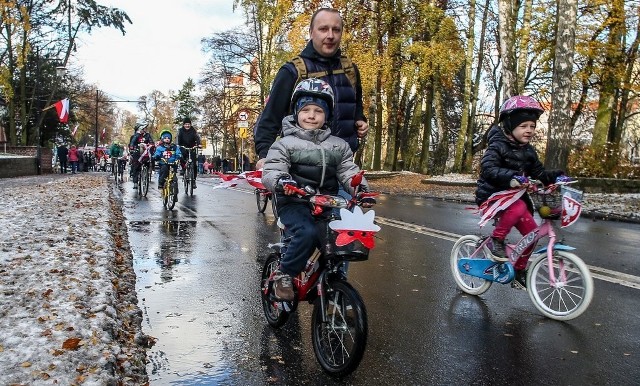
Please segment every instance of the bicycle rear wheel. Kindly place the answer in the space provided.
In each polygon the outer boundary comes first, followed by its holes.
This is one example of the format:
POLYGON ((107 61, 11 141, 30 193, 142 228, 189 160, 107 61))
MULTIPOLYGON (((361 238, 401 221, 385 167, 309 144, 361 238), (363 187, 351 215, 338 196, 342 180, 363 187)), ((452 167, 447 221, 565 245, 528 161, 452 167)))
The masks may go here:
POLYGON ((260 287, 261 299, 264 314, 267 321, 272 327, 278 328, 285 324, 289 316, 289 312, 283 309, 282 302, 278 302, 272 299, 273 289, 273 282, 269 281, 269 279, 273 272, 277 270, 279 266, 279 255, 275 253, 270 254, 265 263, 262 270, 260 287))
MULTIPOLYGON (((481 278, 465 274, 458 267, 458 263, 460 259, 469 258, 475 251, 478 248, 480 237, 473 235, 466 235, 457 240, 452 250, 450 258, 450 266, 453 277, 457 285, 462 291, 471 295, 479 295, 487 291, 491 287, 492 282, 481 278)), ((483 250, 480 250, 475 256, 476 258, 483 259, 487 258, 483 250)))
POLYGON ((589 306, 593 296, 593 279, 586 264, 576 255, 563 251, 554 251, 552 266, 549 265, 546 253, 541 254, 534 258, 529 267, 526 281, 528 294, 536 308, 543 314, 552 319, 564 321, 573 319, 581 315, 589 306), (553 270, 555 278, 555 283, 550 282, 550 271, 553 270))
POLYGON ((365 305, 357 291, 348 283, 341 280, 329 282, 323 303, 320 298, 316 299, 312 316, 312 339, 314 352, 318 361, 324 370, 333 376, 340 377, 350 374, 357 368, 363 356, 366 345, 368 332, 367 317, 365 305), (326 322, 322 319, 326 315, 326 322))
POLYGON ((256 189, 255 191, 257 208, 259 212, 260 213, 264 213, 265 210, 267 205, 268 198, 267 194, 259 189, 256 189))

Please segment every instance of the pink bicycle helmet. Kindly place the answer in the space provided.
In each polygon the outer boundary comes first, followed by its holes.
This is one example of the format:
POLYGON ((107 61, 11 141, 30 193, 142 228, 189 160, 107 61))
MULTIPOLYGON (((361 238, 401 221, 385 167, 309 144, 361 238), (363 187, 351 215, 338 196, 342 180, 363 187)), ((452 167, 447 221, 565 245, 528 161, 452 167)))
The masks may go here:
POLYGON ((508 99, 504 102, 500 108, 499 113, 499 122, 501 122, 508 116, 517 111, 525 110, 525 111, 536 114, 536 119, 540 117, 544 111, 540 103, 533 98, 529 96, 520 95, 516 95, 508 99))

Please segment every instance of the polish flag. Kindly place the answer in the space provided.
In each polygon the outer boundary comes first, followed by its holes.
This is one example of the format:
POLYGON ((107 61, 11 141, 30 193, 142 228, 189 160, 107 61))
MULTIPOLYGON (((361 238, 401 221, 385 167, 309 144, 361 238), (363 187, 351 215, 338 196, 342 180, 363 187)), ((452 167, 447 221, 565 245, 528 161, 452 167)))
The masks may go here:
POLYGON ((69 100, 70 99, 66 98, 64 99, 59 101, 54 104, 54 105, 56 109, 59 120, 62 123, 66 123, 68 122, 69 112, 69 100))
POLYGON ((101 135, 101 140, 104 140, 106 132, 106 128, 107 127, 103 128, 101 135))

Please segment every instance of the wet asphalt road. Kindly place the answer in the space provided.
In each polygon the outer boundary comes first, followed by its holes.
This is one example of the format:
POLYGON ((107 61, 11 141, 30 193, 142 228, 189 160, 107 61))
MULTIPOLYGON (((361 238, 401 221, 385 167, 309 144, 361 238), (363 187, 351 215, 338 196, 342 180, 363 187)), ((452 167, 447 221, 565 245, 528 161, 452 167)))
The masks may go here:
POLYGON ((458 291, 449 271, 449 254, 455 239, 463 234, 478 233, 477 218, 464 208, 468 205, 421 199, 381 196, 375 209, 382 228, 368 262, 351 263, 349 279, 362 296, 368 310, 369 336, 365 357, 356 372, 341 381, 325 376, 313 355, 310 330, 311 306, 305 303, 281 330, 272 329, 263 319, 258 290, 261 263, 267 255, 266 243, 278 241, 275 221, 268 208, 264 215, 257 212, 253 192, 223 189, 212 190, 218 179, 202 179, 193 198, 181 193, 174 211, 164 211, 157 190, 150 190, 147 198, 136 198, 127 182, 123 194, 136 273, 139 304, 144 314, 143 331, 159 340, 150 351, 148 369, 152 385, 178 384, 183 385, 278 385, 399 385, 464 384, 632 385, 640 382, 640 344, 639 287, 640 265, 637 249, 640 236, 640 225, 583 220, 566 231, 567 243, 579 248, 577 252, 590 267, 613 277, 607 281, 596 279, 594 300, 584 315, 570 322, 558 322, 541 317, 525 293, 497 284, 481 297, 470 297, 458 291))

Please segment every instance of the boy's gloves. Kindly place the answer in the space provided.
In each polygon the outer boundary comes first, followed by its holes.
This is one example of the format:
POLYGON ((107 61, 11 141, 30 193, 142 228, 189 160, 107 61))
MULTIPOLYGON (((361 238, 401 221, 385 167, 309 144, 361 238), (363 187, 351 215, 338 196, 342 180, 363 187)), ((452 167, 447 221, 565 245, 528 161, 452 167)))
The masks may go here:
POLYGON ((284 192, 284 185, 291 185, 295 187, 297 187, 297 182, 289 177, 281 177, 278 181, 276 187, 277 192, 282 193, 284 192))
POLYGON ((575 179, 573 178, 563 174, 563 175, 558 176, 555 181, 557 183, 565 183, 575 181, 575 179))
POLYGON ((514 188, 518 187, 529 182, 529 179, 525 176, 518 175, 514 175, 512 179, 510 181, 510 185, 513 189, 514 188))

